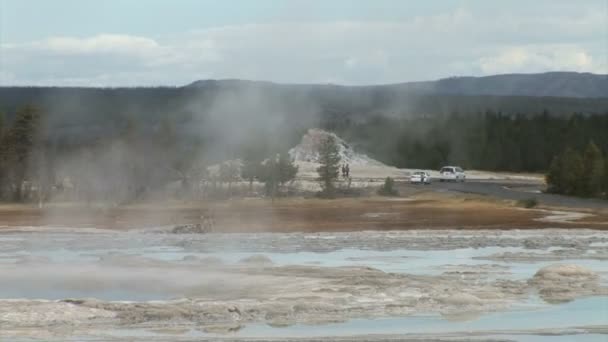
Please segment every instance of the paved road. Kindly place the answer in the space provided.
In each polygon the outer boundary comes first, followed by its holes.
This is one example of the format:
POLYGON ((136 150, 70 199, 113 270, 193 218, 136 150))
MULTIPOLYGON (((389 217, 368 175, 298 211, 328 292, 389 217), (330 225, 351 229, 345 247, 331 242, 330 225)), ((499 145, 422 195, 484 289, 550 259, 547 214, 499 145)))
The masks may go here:
POLYGON ((544 185, 537 182, 527 181, 491 180, 468 180, 467 182, 461 183, 436 181, 429 185, 411 185, 406 183, 401 186, 406 193, 413 191, 418 188, 431 189, 435 191, 442 192, 448 191, 489 196, 509 200, 521 200, 533 198, 537 199, 540 205, 576 208, 608 209, 608 201, 599 199, 588 199, 552 194, 543 193, 544 185))

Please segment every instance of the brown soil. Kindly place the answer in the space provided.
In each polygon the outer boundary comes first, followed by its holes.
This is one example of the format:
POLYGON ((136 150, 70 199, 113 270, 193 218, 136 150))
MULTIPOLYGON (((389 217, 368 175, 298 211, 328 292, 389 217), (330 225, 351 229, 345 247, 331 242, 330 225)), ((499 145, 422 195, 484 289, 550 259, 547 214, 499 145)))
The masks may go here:
POLYGON ((383 198, 379 197, 345 198, 332 200, 291 198, 272 201, 264 199, 241 199, 187 203, 141 204, 109 209, 89 208, 79 206, 61 205, 40 209, 34 207, 9 205, 0 206, 0 226, 39 226, 43 225, 116 229, 125 229, 200 222, 201 215, 213 215, 217 231, 232 232, 287 232, 304 231, 308 232, 333 231, 422 229, 465 228, 473 229, 492 228, 502 229, 519 228, 583 228, 608 229, 608 214, 601 212, 578 221, 563 223, 540 222, 535 220, 544 216, 543 211, 519 209, 510 203, 479 198, 430 195, 426 194, 411 198, 383 198))

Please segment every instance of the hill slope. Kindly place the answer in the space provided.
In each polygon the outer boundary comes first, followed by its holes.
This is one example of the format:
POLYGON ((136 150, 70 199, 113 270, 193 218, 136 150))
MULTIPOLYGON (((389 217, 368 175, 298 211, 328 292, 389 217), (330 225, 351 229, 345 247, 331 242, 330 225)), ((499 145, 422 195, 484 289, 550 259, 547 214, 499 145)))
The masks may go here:
MULTIPOLYGON (((355 144, 363 144, 372 135, 381 135, 387 128, 397 128, 399 120, 442 118, 454 113, 469 116, 488 111, 531 116, 547 111, 554 116, 568 117, 575 113, 604 115, 608 113, 608 87, 605 75, 569 73, 548 73, 525 75, 501 75, 477 78, 451 78, 438 81, 369 86, 305 85, 237 80, 204 80, 182 87, 134 88, 6 87, 0 87, 0 110, 9 122, 18 109, 29 104, 39 107, 44 114, 47 136, 66 145, 77 145, 88 142, 109 140, 123 133, 131 121, 142 134, 158 132, 163 128, 163 120, 168 121, 181 140, 196 139, 198 143, 223 142, 226 150, 234 150, 251 143, 250 139, 269 136, 287 146, 294 146, 307 129, 317 127, 336 132, 355 144), (515 94, 544 96, 510 96, 515 94), (378 132, 370 131, 375 127, 378 132)), ((425 131, 419 124, 416 131, 425 131)))
POLYGON ((548 96, 557 97, 597 98, 602 97, 608 97, 608 75, 601 75, 586 73, 564 72, 549 72, 538 74, 510 74, 481 77, 456 77, 427 82, 407 83, 403 84, 405 88, 438 94, 467 95, 527 96, 544 97, 548 96))
POLYGON ((303 90, 331 91, 337 88, 365 90, 391 91, 421 95, 455 95, 476 96, 480 95, 503 96, 557 97, 592 98, 608 98, 608 75, 603 75, 587 73, 567 72, 548 72, 535 74, 507 74, 478 77, 452 77, 434 81, 412 82, 384 85, 351 87, 343 86, 313 84, 307 85, 281 85, 270 82, 261 82, 238 80, 202 80, 191 83, 186 87, 203 88, 231 87, 246 86, 269 90, 277 86, 303 90))

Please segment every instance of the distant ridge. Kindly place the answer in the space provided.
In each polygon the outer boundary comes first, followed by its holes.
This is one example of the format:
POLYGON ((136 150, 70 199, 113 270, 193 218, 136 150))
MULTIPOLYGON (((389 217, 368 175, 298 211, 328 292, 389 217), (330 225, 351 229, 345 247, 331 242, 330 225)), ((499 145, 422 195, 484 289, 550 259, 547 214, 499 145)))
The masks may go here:
POLYGON ((459 95, 474 96, 478 95, 499 96, 559 97, 584 98, 608 98, 608 75, 587 73, 569 72, 549 72, 533 74, 507 74, 477 77, 452 77, 432 81, 410 82, 382 85, 356 86, 344 86, 329 84, 282 84, 265 81, 255 81, 234 79, 218 80, 202 80, 196 81, 186 86, 188 88, 220 88, 243 87, 270 88, 279 87, 308 88, 312 89, 332 87, 347 88, 366 88, 389 89, 400 92, 430 95, 459 95))
POLYGON ((479 77, 454 77, 427 82, 409 83, 404 84, 420 90, 424 90, 438 94, 463 95, 525 96, 542 97, 548 96, 559 97, 579 97, 583 98, 608 97, 608 75, 571 72, 549 72, 537 74, 508 74, 479 77))
MULTIPOLYGON (((541 74, 517 74, 480 77, 457 77, 425 82, 416 82, 382 85, 352 86, 329 84, 282 84, 265 81, 231 80, 202 80, 180 87, 95 88, 91 87, 0 87, 0 115, 10 122, 18 109, 30 104, 39 107, 45 114, 46 124, 56 135, 84 140, 120 132, 120 125, 127 119, 136 120, 149 130, 154 130, 159 121, 170 114, 182 134, 201 136, 201 129, 210 129, 209 135, 221 133, 211 129, 211 125, 189 125, 193 118, 202 122, 238 115, 261 115, 286 124, 303 128, 320 127, 332 130, 344 125, 354 125, 381 117, 400 118, 436 117, 457 113, 468 115, 490 111, 511 115, 533 115, 543 113, 567 117, 573 114, 594 115, 608 115, 608 75, 568 72, 553 72, 541 74)), ((245 119, 244 124, 252 123, 245 119)), ((349 142, 351 137, 344 136, 349 142)))

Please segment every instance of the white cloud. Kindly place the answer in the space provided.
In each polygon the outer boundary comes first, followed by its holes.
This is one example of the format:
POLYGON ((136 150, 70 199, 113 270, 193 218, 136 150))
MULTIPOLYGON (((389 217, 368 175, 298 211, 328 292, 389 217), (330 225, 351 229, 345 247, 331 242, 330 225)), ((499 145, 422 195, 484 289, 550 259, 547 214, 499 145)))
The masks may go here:
POLYGON ((603 73, 608 73, 604 64, 595 62, 593 57, 586 51, 578 46, 573 45, 559 46, 543 46, 539 47, 533 46, 514 47, 503 49, 495 55, 488 57, 483 57, 479 59, 479 64, 481 71, 486 74, 551 71, 573 71, 603 73))
POLYGON ((93 37, 85 38, 61 37, 54 37, 38 43, 34 43, 33 47, 38 49, 47 50, 59 54, 87 54, 110 53, 133 55, 137 55, 158 49, 159 47, 158 43, 152 39, 143 37, 124 35, 114 35, 102 34, 93 37))
POLYGON ((167 36, 152 37, 102 34, 85 38, 69 37, 52 37, 42 41, 2 45, 3 69, 0 79, 2 84, 138 85, 179 85, 203 78, 239 78, 268 80, 282 82, 331 82, 351 84, 388 83, 415 80, 424 80, 457 75, 477 75, 516 72, 534 72, 550 70, 570 70, 606 73, 607 45, 606 18, 594 11, 582 11, 574 15, 517 17, 505 12, 490 16, 462 9, 450 12, 398 21, 283 22, 216 27, 167 36))

